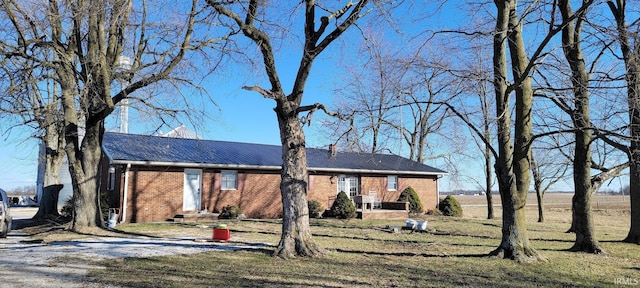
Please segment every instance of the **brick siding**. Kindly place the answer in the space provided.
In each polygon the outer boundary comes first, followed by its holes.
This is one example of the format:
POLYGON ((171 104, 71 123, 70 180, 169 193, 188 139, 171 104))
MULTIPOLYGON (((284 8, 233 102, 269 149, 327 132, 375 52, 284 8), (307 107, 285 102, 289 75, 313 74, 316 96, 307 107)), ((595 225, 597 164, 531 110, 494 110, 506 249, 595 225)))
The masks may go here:
MULTIPOLYGON (((202 192, 201 210, 205 209, 211 212, 220 212, 222 208, 228 205, 237 205, 248 218, 279 218, 282 214, 282 203, 280 191, 280 176, 279 171, 238 171, 238 190, 220 190, 221 170, 202 169, 202 192)), ((129 183, 125 222, 150 222, 165 221, 179 214, 198 213, 199 211, 183 211, 184 168, 140 167, 133 166, 129 173, 129 183)), ((418 194, 425 209, 434 209, 437 203, 437 183, 435 175, 424 178, 398 176, 398 182, 399 186, 397 191, 389 191, 386 187, 387 175, 360 175, 360 190, 363 195, 374 190, 382 201, 396 201, 402 190, 409 186, 413 187, 418 194)), ((326 210, 332 203, 329 199, 337 194, 338 174, 311 174, 308 180, 308 199, 318 201, 326 210)), ((120 177, 116 184, 121 195, 116 195, 114 199, 122 199, 124 178, 124 168, 119 166, 116 170, 120 177)), ((121 207, 123 201, 119 200, 121 207)))

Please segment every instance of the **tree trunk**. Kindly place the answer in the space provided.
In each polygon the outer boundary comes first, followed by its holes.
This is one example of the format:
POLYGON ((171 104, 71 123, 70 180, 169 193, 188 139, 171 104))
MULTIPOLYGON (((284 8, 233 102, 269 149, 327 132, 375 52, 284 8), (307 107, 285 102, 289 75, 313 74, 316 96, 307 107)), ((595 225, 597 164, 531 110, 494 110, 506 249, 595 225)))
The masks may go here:
MULTIPOLYGON (((58 203, 59 193, 63 187, 60 183, 59 175, 63 160, 66 155, 64 152, 64 138, 58 130, 59 125, 58 122, 52 121, 45 127, 45 134, 42 140, 45 147, 45 165, 43 189, 41 199, 38 199, 39 209, 32 219, 42 219, 49 216, 54 217, 59 216, 58 203)), ((54 115, 48 115, 44 117, 53 116, 54 115)))
POLYGON ((59 193, 62 189, 64 185, 60 184, 56 184, 52 185, 44 186, 41 199, 38 199, 39 207, 37 212, 32 219, 36 220, 51 217, 55 217, 59 216, 58 205, 59 193))
MULTIPOLYGON (((38 125, 44 129, 45 133, 42 137, 42 144, 44 147, 44 174, 43 189, 41 199, 38 199, 39 209, 33 219, 42 219, 48 216, 56 217, 59 216, 58 207, 58 203, 59 193, 63 187, 60 182, 60 172, 63 161, 66 156, 65 150, 64 126, 61 122, 62 113, 59 109, 59 101, 57 100, 47 106, 43 113, 39 115, 43 120, 38 125)), ((56 86, 52 90, 48 92, 54 95, 58 94, 56 86)))
POLYGON ((538 205, 537 204, 538 212, 538 221, 539 223, 543 223, 544 221, 544 207, 543 196, 543 192, 537 189, 536 188, 536 193, 538 205))
POLYGON ((489 256, 500 256, 506 259, 510 259, 519 262, 530 262, 544 259, 532 246, 529 241, 525 221, 524 201, 518 197, 514 187, 505 195, 501 192, 501 200, 503 208, 502 235, 501 242, 497 249, 491 252, 489 256))
POLYGON ((626 72, 625 78, 627 83, 627 96, 629 105, 630 131, 630 137, 631 139, 628 154, 630 162, 630 172, 629 179, 631 210, 631 224, 629 232, 624 242, 640 244, 640 78, 640 52, 637 48, 637 44, 632 46, 630 39, 630 32, 627 26, 625 16, 626 1, 606 1, 616 21, 618 34, 618 39, 625 64, 626 72))
POLYGON ((300 121, 295 113, 291 114, 292 104, 288 101, 276 108, 280 130, 283 154, 283 163, 281 175, 281 193, 283 205, 283 221, 281 238, 278 246, 274 252, 274 256, 285 258, 293 258, 297 256, 317 256, 324 255, 325 251, 313 240, 309 224, 309 215, 307 197, 308 179, 305 143, 305 136, 300 121))
POLYGON ((485 184, 486 190, 485 188, 487 199, 487 219, 492 219, 496 217, 493 214, 493 197, 491 194, 491 187, 493 184, 491 178, 492 171, 491 166, 491 151, 488 147, 486 152, 485 150, 485 170, 487 173, 485 177, 485 184))
MULTIPOLYGON (((640 180, 638 174, 640 173, 639 168, 640 165, 636 164, 630 168, 631 174, 636 176, 630 177, 630 185, 636 185, 634 186, 630 186, 631 217, 631 224, 629 232, 627 236, 624 240, 624 242, 632 243, 640 245, 640 180)), ((636 161, 640 161, 640 159, 636 159, 636 161)), ((640 154, 640 153, 636 153, 636 155, 640 154)))
POLYGON ((480 86, 482 87, 482 92, 479 97, 482 104, 483 128, 483 135, 485 140, 483 153, 484 158, 485 180, 485 188, 487 204, 487 219, 495 219, 492 192, 493 180, 492 178, 493 172, 491 160, 493 154, 491 145, 492 139, 490 123, 491 119, 490 112, 490 107, 489 94, 484 83, 480 86))
POLYGON ((498 118, 498 137, 499 155, 496 161, 496 170, 503 209, 502 237, 501 244, 490 255, 500 256, 520 262, 529 262, 543 259, 531 245, 527 235, 524 210, 530 182, 530 168, 529 159, 532 134, 531 127, 531 114, 532 98, 531 79, 522 74, 528 64, 522 34, 522 27, 517 15, 516 9, 517 5, 516 1, 494 1, 497 8, 496 28, 493 42, 494 52, 493 58, 494 68, 494 85, 496 96, 496 114, 498 118), (515 140, 512 145, 509 97, 510 93, 507 83, 507 54, 505 42, 508 42, 514 78, 522 82, 515 85, 516 99, 515 140))
POLYGON ((537 200, 538 216, 538 222, 540 223, 544 222, 544 206, 543 199, 545 191, 542 187, 543 182, 541 169, 532 152, 531 157, 531 169, 534 180, 534 189, 536 193, 537 200))
POLYGON ((101 146, 104 129, 101 121, 95 125, 91 126, 87 125, 86 132, 82 141, 82 158, 76 159, 75 163, 81 163, 80 168, 82 170, 75 169, 71 179, 76 178, 78 185, 78 189, 74 189, 74 203, 75 207, 72 228, 77 231, 83 231, 84 229, 96 227, 103 227, 104 223, 99 204, 100 167, 100 161, 102 150, 101 146))
POLYGON ((627 62, 627 75, 628 95, 630 126, 630 148, 628 153, 630 162, 629 189, 631 208, 631 224, 629 232, 624 242, 640 244, 640 51, 636 50, 627 57, 631 58, 627 62))
POLYGON ((567 23, 562 30, 563 51, 572 72, 571 79, 574 98, 574 109, 571 116, 575 130, 574 134, 575 140, 573 176, 575 191, 572 200, 572 228, 576 235, 576 241, 570 251, 577 251, 591 253, 603 253, 602 249, 594 236, 594 230, 590 199, 593 191, 591 183, 591 143, 593 139, 591 132, 589 96, 589 75, 585 66, 583 54, 581 50, 581 38, 580 34, 582 23, 569 19, 574 16, 569 0, 562 0, 557 3, 563 19, 567 23))

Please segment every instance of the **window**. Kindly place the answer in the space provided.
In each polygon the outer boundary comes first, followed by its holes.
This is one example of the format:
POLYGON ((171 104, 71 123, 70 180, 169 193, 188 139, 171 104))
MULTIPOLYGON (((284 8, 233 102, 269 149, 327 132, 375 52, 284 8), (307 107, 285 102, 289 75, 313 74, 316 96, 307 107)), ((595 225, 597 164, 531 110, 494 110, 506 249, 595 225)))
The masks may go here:
POLYGON ((397 176, 387 176, 387 190, 392 191, 396 191, 398 188, 398 180, 397 176))
POLYGON ((221 174, 221 190, 236 190, 237 188, 237 171, 222 171, 221 174))

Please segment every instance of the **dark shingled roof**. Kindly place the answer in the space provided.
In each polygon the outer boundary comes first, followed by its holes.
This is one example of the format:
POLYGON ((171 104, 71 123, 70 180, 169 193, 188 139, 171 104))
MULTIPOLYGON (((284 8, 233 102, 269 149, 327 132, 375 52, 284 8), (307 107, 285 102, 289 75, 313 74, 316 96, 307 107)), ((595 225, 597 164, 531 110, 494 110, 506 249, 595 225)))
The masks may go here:
MULTIPOLYGON (((137 164, 183 166, 190 166, 262 169, 280 169, 282 162, 282 146, 208 140, 176 138, 106 132, 104 137, 103 148, 113 164, 124 164, 128 163, 137 164)), ((312 171, 358 172, 376 173, 393 172, 404 174, 443 175, 447 172, 396 155, 347 152, 339 152, 333 157, 327 149, 307 148, 308 169, 312 171)))

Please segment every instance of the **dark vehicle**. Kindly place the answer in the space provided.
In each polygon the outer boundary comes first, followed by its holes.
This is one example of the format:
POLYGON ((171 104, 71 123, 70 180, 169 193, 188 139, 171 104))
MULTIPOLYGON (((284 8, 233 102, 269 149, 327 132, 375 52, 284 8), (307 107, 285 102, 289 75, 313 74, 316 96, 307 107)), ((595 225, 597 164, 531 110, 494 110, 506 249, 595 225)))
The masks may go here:
POLYGON ((10 203, 5 191, 0 188, 0 238, 6 238, 9 232, 11 231, 12 219, 10 212, 10 203))

